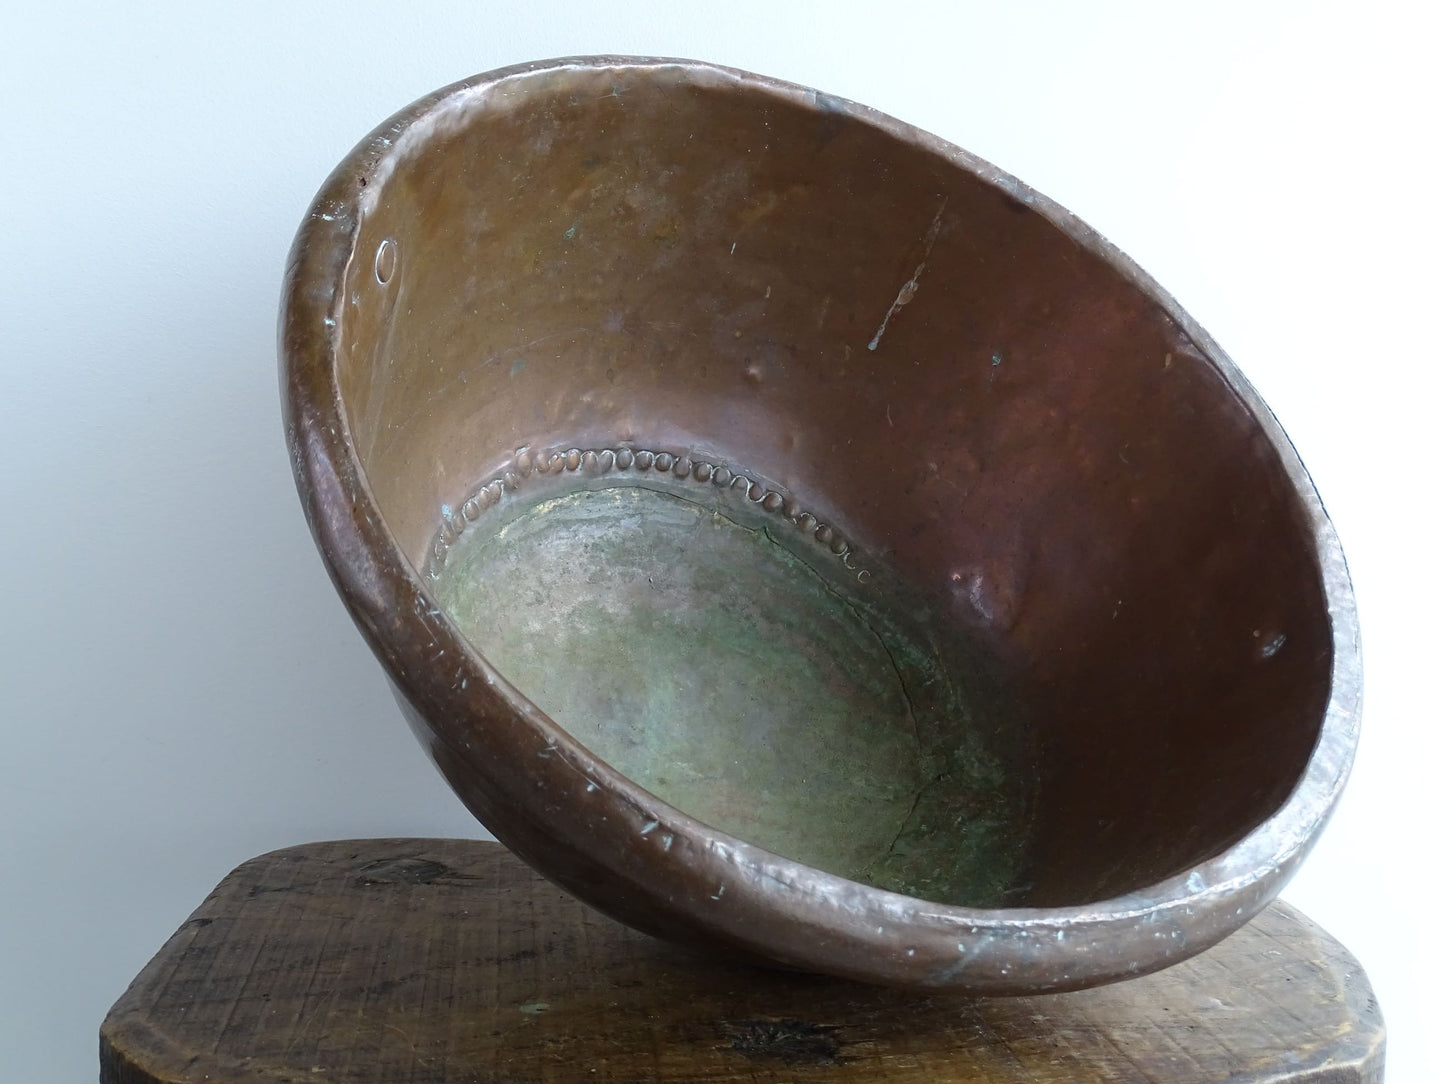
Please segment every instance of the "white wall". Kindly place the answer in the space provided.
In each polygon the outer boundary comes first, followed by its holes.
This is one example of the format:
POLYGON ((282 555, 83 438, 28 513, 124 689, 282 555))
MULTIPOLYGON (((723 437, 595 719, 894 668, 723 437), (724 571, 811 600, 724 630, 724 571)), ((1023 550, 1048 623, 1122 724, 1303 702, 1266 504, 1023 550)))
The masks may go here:
POLYGON ((313 192, 338 159, 377 122, 422 93, 466 75, 521 60, 574 53, 626 52, 702 57, 813 85, 878 107, 983 154, 1081 215, 1151 271, 1230 351, 1290 431, 1335 518, 1356 578, 1366 646, 1367 718, 1355 779, 1324 842, 1286 894, 1344 940, 1368 967, 1391 1027, 1391 1081, 1428 1081, 1443 958, 1433 909, 1442 781, 1439 371, 1442 40, 1431 7, 1301 4, 718 3, 292 3, 230 5, 6 4, 0 31, 0 627, 0 1067, 14 1081, 94 1080, 96 1026, 134 973, 225 872, 254 853, 297 842, 342 836, 480 834, 417 749, 331 589, 303 525, 282 444, 274 361, 274 316, 283 256, 313 192))

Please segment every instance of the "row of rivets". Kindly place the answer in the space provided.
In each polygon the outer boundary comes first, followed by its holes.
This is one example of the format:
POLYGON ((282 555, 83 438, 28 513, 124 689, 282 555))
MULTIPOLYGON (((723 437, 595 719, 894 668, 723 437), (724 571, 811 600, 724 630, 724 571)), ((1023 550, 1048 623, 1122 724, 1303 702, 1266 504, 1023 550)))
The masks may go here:
MULTIPOLYGON (((443 522, 432 551, 434 562, 430 574, 435 577, 452 544, 459 539, 464 528, 500 500, 504 490, 515 492, 528 473, 555 474, 580 471, 593 475, 632 470, 643 472, 653 470, 727 489, 769 513, 780 515, 840 558, 848 569, 857 569, 848 541, 834 528, 801 508, 796 500, 721 465, 684 455, 641 449, 568 449, 546 455, 519 448, 512 468, 485 485, 460 505, 459 516, 444 508, 443 522)), ((859 570, 860 583, 868 574, 859 570)))

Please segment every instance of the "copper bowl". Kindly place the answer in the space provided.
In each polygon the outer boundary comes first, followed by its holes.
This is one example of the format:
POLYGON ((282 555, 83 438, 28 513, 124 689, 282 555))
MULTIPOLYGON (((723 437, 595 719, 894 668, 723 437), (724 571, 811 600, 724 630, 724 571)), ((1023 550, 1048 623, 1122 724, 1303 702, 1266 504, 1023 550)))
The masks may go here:
POLYGON ((525 64, 458 83, 403 110, 360 144, 326 181, 299 233, 286 272, 280 346, 287 436, 305 511, 341 596, 392 680, 408 719, 459 797, 504 844, 572 893, 641 930, 761 961, 887 984, 1001 994, 1078 988, 1152 971, 1204 949, 1247 921, 1271 899, 1316 839, 1344 783, 1356 741, 1360 669, 1352 594, 1338 542, 1299 459, 1265 405, 1214 342, 1133 264, 1067 212, 988 164, 907 125, 816 91, 698 62, 600 57, 525 64))

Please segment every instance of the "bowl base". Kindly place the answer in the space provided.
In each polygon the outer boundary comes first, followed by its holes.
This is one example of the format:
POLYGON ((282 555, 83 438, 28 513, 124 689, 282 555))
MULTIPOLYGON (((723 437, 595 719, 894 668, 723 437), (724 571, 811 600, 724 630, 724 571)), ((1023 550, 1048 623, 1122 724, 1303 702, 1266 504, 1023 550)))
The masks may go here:
POLYGON ((963 659, 946 659, 919 625, 918 613, 887 606, 887 578, 874 569, 856 591, 857 577, 778 522, 753 524, 706 488, 654 483, 556 489, 482 517, 452 546, 436 574, 435 593, 448 617, 509 682, 618 772, 700 821, 789 858, 866 883, 943 902, 998 906, 1019 893, 1028 805, 1021 775, 992 743, 963 659))

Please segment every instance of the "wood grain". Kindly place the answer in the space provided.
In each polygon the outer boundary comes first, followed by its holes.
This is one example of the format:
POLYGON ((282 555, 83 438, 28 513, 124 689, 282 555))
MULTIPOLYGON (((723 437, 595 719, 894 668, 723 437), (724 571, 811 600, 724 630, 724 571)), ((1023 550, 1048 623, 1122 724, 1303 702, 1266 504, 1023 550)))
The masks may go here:
POLYGON ((1256 1081, 1341 1084, 1382 1080, 1385 1030, 1366 977, 1349 953, 1300 913, 1279 902, 1221 946, 1157 975, 1082 993, 990 1000, 907 993, 705 959, 633 932, 597 914, 542 879, 496 844, 451 840, 404 839, 315 843, 260 856, 231 873, 151 961, 114 1006, 101 1028, 101 1084, 285 1082, 316 1081, 374 1084, 552 1081, 718 1081, 876 1080, 929 1082, 1256 1081))

